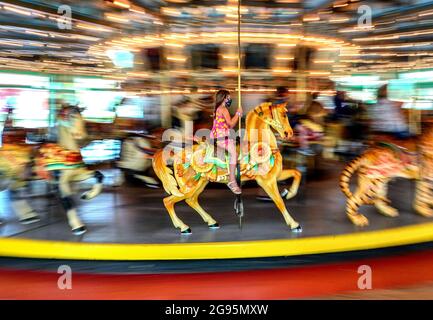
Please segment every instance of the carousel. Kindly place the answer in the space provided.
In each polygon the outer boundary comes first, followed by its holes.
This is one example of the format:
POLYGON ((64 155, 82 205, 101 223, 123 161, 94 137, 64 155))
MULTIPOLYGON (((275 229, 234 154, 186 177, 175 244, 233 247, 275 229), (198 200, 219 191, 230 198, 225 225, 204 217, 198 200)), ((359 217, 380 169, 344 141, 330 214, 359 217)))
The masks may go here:
POLYGON ((152 1, 72 1, 57 11, 61 3, 34 1, 0 1, 0 66, 0 103, 3 129, 0 157, 0 275, 10 293, 0 293, 0 297, 33 297, 18 286, 20 269, 28 271, 23 279, 39 272, 46 277, 39 290, 48 297, 58 298, 57 293, 43 284, 53 279, 59 265, 67 265, 77 272, 81 286, 75 298, 200 298, 201 286, 214 298, 278 298, 323 296, 356 289, 357 266, 367 263, 375 266, 380 288, 433 280, 432 271, 419 273, 432 260, 433 226, 433 127, 432 123, 433 87, 430 68, 433 56, 429 15, 433 15, 433 2, 419 0, 401 5, 399 1, 240 1, 152 1), (301 281, 320 271, 335 284, 319 283, 315 286, 301 281), (218 121, 227 124, 224 148, 214 136, 213 128, 218 121), (399 119, 402 130, 390 131, 377 127, 392 113, 393 126, 399 119), (401 273, 396 264, 418 275, 394 280, 389 274, 401 273), (103 282, 101 291, 90 289, 89 273, 103 282), (125 283, 116 287, 111 274, 117 274, 125 283), (228 118, 218 118, 219 107, 227 109, 228 118), (229 282, 245 288, 230 293, 229 282), (30 15, 32 24, 14 23, 30 15), (179 291, 164 288, 174 280, 179 291), (123 294, 106 294, 123 288, 123 294), (26 110, 34 102, 36 112, 26 110))

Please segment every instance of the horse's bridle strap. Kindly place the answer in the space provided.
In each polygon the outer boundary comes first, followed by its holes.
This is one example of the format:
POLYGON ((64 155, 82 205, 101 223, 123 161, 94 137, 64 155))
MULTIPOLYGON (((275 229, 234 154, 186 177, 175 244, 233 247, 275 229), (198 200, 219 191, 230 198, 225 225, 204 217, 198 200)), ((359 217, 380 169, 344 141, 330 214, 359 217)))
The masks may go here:
MULTIPOLYGON (((254 110, 254 111, 260 119, 269 125, 274 126, 272 127, 282 128, 282 125, 274 119, 273 112, 273 110, 271 110, 271 119, 267 118, 264 118, 263 115, 262 105, 261 105, 255 109, 254 110), (261 109, 260 110, 258 113, 257 108, 261 109)), ((272 108, 272 105, 269 105, 269 108, 272 108)))

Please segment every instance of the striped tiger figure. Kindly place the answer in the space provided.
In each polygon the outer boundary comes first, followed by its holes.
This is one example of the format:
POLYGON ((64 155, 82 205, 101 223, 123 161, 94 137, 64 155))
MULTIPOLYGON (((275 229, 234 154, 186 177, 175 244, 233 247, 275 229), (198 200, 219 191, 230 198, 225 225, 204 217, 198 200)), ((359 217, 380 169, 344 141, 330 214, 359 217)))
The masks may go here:
POLYGON ((433 211, 432 207, 433 197, 432 189, 433 181, 433 130, 428 130, 417 140, 417 152, 410 152, 394 144, 388 143, 379 143, 348 164, 343 171, 340 177, 340 188, 347 198, 346 213, 349 219, 357 226, 366 226, 370 223, 365 216, 358 212, 359 207, 367 204, 374 205, 384 216, 395 217, 399 215, 398 210, 392 207, 387 196, 388 186, 389 181, 396 178, 416 179, 416 191, 413 206, 416 212, 425 217, 433 217, 433 211), (351 176, 358 171, 358 180, 357 189, 352 193, 349 186, 351 176))

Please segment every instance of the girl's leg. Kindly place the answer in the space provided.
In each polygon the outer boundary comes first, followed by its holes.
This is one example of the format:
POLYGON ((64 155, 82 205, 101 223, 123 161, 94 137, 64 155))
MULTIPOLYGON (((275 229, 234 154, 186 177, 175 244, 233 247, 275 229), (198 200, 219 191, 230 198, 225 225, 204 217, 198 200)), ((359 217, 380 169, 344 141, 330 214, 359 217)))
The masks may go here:
POLYGON ((234 182, 237 186, 235 175, 236 167, 236 162, 237 158, 236 149, 235 145, 232 140, 228 140, 226 143, 226 147, 229 154, 229 167, 230 171, 229 174, 229 178, 230 182, 234 182))
POLYGON ((220 151, 225 152, 225 149, 229 154, 229 181, 228 185, 229 187, 232 191, 233 192, 237 194, 241 193, 241 191, 236 181, 235 173, 236 169, 236 161, 237 157, 235 144, 234 144, 233 140, 225 140, 216 142, 218 143, 218 148, 220 151))

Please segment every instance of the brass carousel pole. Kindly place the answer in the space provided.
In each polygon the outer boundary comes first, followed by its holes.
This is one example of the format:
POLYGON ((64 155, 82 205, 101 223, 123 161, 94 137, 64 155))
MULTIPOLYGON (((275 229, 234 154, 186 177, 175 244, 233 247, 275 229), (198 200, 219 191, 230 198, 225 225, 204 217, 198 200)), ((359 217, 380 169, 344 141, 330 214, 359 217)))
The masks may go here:
MULTIPOLYGON (((241 0, 238 0, 238 20, 237 27, 238 35, 237 42, 238 58, 237 56, 238 68, 237 72, 238 80, 237 86, 238 92, 238 108, 241 108, 242 104, 241 87, 241 0)), ((239 152, 239 156, 237 160, 237 181, 239 188, 241 185, 241 174, 240 170, 241 148, 241 122, 242 120, 240 116, 239 117, 238 129, 237 144, 239 152)), ((236 196, 235 205, 235 212, 239 219, 239 228, 242 229, 242 217, 244 216, 243 203, 241 194, 236 196)))

